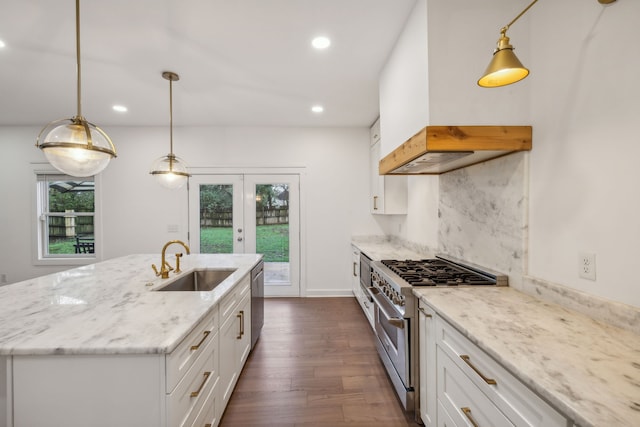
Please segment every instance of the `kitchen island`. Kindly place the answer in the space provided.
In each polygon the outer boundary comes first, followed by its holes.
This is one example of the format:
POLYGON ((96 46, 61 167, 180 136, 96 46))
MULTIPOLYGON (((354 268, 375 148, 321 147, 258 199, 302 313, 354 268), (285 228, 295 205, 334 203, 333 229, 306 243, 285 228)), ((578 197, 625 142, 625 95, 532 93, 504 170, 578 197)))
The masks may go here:
MULTIPOLYGON (((172 273, 169 279, 157 278, 150 264, 160 264, 160 254, 127 256, 0 287, 0 364, 3 368, 0 377, 0 427, 34 426, 46 420, 47 425, 137 426, 188 425, 196 419, 209 419, 209 414, 199 414, 199 395, 219 401, 227 399, 243 363, 234 363, 232 375, 218 394, 214 393, 218 371, 218 339, 223 340, 223 328, 231 338, 246 345, 250 320, 250 271, 261 259, 262 255, 187 255, 181 258, 182 273, 172 273), (230 276, 209 292, 157 292, 164 284, 198 269, 236 269, 230 276), (186 398, 174 394, 187 388, 186 398)), ((246 359, 248 352, 245 346, 235 349, 225 346, 223 350, 228 357, 246 359)), ((223 410, 226 400, 217 405, 223 410)), ((168 259, 174 267, 176 259, 168 259)))

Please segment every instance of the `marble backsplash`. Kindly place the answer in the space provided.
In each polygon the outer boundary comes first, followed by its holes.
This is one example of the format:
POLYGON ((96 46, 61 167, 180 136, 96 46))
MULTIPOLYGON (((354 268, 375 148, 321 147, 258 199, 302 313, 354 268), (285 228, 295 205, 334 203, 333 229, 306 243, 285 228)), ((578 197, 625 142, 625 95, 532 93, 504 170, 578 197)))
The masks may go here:
POLYGON ((522 277, 526 269, 527 252, 528 178, 528 153, 515 153, 501 158, 440 175, 439 209, 438 214, 440 219, 439 234, 439 251, 494 270, 509 275, 510 286, 520 289, 522 284, 522 277))

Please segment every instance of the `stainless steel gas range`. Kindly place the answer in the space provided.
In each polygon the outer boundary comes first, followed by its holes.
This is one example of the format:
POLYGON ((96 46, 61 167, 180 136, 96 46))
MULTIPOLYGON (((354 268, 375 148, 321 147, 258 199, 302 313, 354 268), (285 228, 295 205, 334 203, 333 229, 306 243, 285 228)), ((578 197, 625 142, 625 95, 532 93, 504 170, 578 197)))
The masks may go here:
POLYGON ((371 266, 371 284, 367 289, 374 303, 374 329, 378 339, 377 344, 378 352, 397 393, 406 411, 416 413, 418 382, 418 327, 417 302, 412 292, 413 286, 455 287, 460 286, 508 286, 508 277, 474 265, 467 264, 450 257, 439 255, 435 259, 413 260, 392 260, 372 261, 371 266))

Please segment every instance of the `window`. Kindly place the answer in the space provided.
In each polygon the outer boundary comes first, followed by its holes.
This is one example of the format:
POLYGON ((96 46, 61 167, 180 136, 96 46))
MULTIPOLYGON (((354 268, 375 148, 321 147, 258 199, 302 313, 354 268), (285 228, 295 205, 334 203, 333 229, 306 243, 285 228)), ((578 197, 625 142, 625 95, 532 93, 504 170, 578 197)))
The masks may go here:
POLYGON ((55 172, 36 172, 36 239, 34 251, 37 255, 34 261, 38 264, 53 264, 68 265, 85 264, 96 261, 96 183, 94 177, 78 178, 55 172))

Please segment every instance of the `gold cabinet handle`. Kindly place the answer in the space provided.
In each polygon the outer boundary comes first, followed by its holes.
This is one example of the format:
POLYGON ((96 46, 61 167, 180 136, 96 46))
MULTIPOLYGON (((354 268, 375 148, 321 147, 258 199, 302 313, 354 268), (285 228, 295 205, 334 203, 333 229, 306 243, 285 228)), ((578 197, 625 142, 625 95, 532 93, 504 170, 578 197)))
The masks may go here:
POLYGON ((357 277, 357 273, 356 269, 357 267, 357 263, 355 262, 353 262, 353 276, 356 277, 357 277))
POLYGON ((194 397, 198 397, 203 388, 211 374, 211 372, 204 372, 203 377, 204 375, 204 379, 197 391, 191 392, 190 396, 193 398, 194 397))
POLYGON ((428 318, 432 318, 432 315, 428 313, 421 307, 420 306, 419 310, 424 316, 428 318))
POLYGON ((241 311, 235 316, 240 319, 239 329, 239 333, 236 338, 238 339, 238 340, 242 338, 242 331, 243 327, 242 326, 242 322, 243 312, 241 311))
POLYGON ((471 413, 471 409, 467 407, 462 407, 461 410, 462 410, 464 414, 472 425, 474 427, 479 427, 479 426, 473 417, 471 413))
POLYGON ((487 384, 492 385, 496 385, 497 383, 495 379, 493 379, 489 378, 484 375, 471 363, 470 358, 468 355, 460 355, 460 358, 484 380, 487 384))
POLYGON ((373 208, 374 210, 378 210, 377 203, 378 196, 374 196, 373 199, 374 206, 373 208))
POLYGON ((191 346, 191 351, 195 351, 199 349, 210 333, 212 331, 204 331, 204 335, 203 337, 198 344, 194 345, 191 346))

